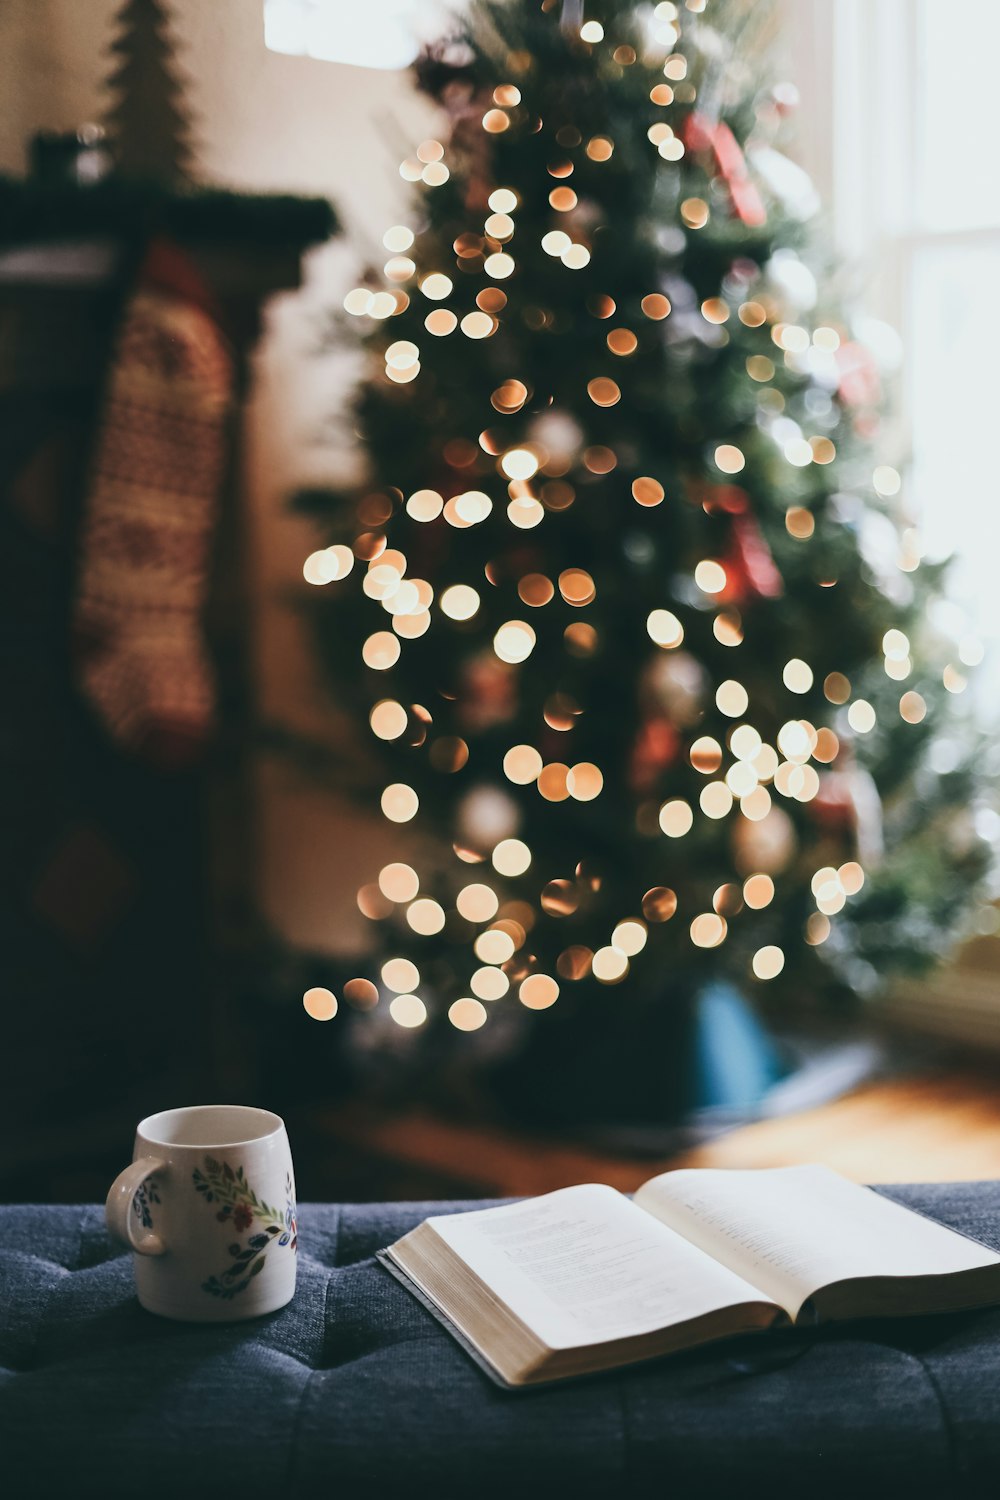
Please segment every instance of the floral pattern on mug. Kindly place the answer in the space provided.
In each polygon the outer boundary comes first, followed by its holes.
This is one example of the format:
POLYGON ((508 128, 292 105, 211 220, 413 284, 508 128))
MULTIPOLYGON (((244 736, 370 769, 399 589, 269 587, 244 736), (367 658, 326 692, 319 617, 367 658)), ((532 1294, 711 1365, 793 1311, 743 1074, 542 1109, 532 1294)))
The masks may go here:
POLYGON ((286 1227, 285 1232, 279 1239, 279 1246, 290 1242, 292 1251, 297 1253, 297 1212, 292 1183, 290 1174, 286 1174, 286 1192, 287 1198, 285 1218, 286 1227))
POLYGON ((155 1177, 150 1177, 143 1182, 133 1197, 132 1206, 133 1213, 139 1218, 143 1227, 149 1229, 153 1228, 153 1220, 150 1206, 161 1202, 158 1192, 155 1177))
POLYGON ((240 1233, 250 1227, 254 1218, 267 1225, 275 1225, 282 1231, 285 1227, 285 1216, 282 1210, 259 1200, 247 1181, 241 1165, 234 1170, 228 1163, 220 1163, 213 1157, 206 1155, 203 1162, 204 1170, 194 1169, 193 1180, 196 1190, 204 1196, 206 1202, 220 1204, 215 1217, 221 1222, 231 1221, 240 1233))
POLYGON ((245 1246, 236 1241, 228 1247, 233 1263, 203 1283, 202 1290, 211 1295, 229 1301, 245 1290, 264 1267, 266 1258, 264 1251, 276 1240, 279 1247, 290 1245, 293 1252, 297 1252, 297 1217, 291 1175, 286 1173, 286 1204, 283 1211, 259 1199, 246 1179, 243 1166, 235 1168, 206 1155, 203 1162, 204 1170, 196 1169, 192 1175, 194 1186, 207 1203, 220 1204, 215 1216, 220 1222, 229 1223, 240 1233, 250 1228, 255 1218, 264 1226, 263 1231, 252 1235, 245 1246))

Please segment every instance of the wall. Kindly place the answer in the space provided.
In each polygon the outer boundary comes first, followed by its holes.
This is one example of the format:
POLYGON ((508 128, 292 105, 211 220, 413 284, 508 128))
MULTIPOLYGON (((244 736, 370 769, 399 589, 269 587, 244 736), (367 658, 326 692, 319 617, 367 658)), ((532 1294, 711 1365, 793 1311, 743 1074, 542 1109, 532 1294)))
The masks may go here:
MULTIPOLYGON (((201 177, 233 186, 328 195, 335 201, 346 230, 340 241, 308 256, 302 291, 272 300, 259 352, 245 438, 255 628, 253 647, 262 716, 322 737, 329 735, 334 721, 312 667, 306 628, 294 604, 306 591, 300 564, 314 544, 310 525, 287 514, 284 501, 299 484, 356 470, 350 432, 341 422, 331 436, 329 419, 340 411, 357 369, 349 353, 321 353, 326 316, 353 282, 353 267, 379 252, 383 229, 399 217, 405 196, 397 165, 433 127, 427 103, 415 97, 405 76, 268 53, 263 44, 262 0, 172 0, 173 33, 187 80, 201 177)), ((268 758, 258 764, 261 904, 272 926, 301 946, 345 952, 363 945, 365 924, 354 902, 355 889, 384 863, 382 828, 268 758)), ((4 0, 0 8, 0 170, 19 173, 25 168, 25 142, 40 128, 67 130, 102 114, 101 82, 113 61, 107 51, 119 0, 4 0)))

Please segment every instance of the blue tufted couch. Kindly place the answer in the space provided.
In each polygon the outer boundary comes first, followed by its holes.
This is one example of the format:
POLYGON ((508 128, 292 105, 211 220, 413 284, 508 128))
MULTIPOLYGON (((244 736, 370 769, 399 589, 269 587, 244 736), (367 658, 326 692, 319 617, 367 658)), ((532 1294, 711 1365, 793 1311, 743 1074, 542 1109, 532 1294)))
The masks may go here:
MULTIPOLYGON (((258 1497, 291 1493, 321 1497, 435 1496, 514 1500, 537 1496, 750 1500, 754 1497, 994 1497, 1000 1494, 1000 1311, 739 1340, 608 1377, 512 1395, 496 1389, 415 1300, 372 1260, 373 1253, 443 1205, 303 1206, 298 1292, 290 1307, 257 1322, 225 1326, 184 1326, 156 1319, 134 1301, 129 1259, 107 1238, 100 1207, 0 1207, 0 1493, 14 1497, 258 1497)), ((1000 1248, 1000 1182, 890 1189, 890 1195, 1000 1248)))

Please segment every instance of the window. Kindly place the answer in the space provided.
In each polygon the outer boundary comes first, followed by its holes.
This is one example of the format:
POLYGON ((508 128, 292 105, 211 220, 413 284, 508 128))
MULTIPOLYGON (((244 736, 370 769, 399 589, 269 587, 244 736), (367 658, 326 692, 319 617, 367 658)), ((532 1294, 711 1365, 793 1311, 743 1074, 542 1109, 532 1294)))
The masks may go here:
POLYGON ((272 51, 386 70, 403 69, 413 61, 422 45, 446 29, 447 9, 437 0, 319 0, 264 0, 265 45, 272 51))
POLYGON ((987 660, 975 679, 981 711, 995 722, 996 689, 1000 684, 1000 463, 1000 378, 1000 170, 995 142, 995 61, 1000 49, 1000 7, 995 0, 952 0, 947 7, 929 0, 825 0, 792 1, 788 9, 806 118, 815 110, 825 130, 804 118, 806 152, 832 209, 832 227, 839 252, 857 269, 863 304, 902 334, 904 354, 897 377, 899 418, 885 459, 906 469, 906 494, 918 521, 928 559, 954 554, 943 628, 963 640, 962 655, 972 665, 986 646, 987 660))
MULTIPOLYGON (((985 662, 972 679, 980 718, 995 731, 1000 680, 1000 470, 995 453, 1000 444, 1000 186, 992 92, 1000 35, 1000 5, 993 0, 786 0, 785 15, 793 72, 803 96, 800 138, 803 162, 815 176, 827 207, 834 242, 864 309, 900 331, 903 351, 896 380, 896 426, 886 437, 885 460, 904 470, 905 492, 923 533, 926 557, 953 555, 942 627, 959 641, 970 665, 985 645, 985 662)), ((979 911, 976 937, 938 975, 894 984, 881 1013, 903 1027, 995 1049, 1000 1045, 997 975, 1000 970, 1000 906, 979 911)), ((995 837, 996 817, 982 811, 984 834, 995 837)))

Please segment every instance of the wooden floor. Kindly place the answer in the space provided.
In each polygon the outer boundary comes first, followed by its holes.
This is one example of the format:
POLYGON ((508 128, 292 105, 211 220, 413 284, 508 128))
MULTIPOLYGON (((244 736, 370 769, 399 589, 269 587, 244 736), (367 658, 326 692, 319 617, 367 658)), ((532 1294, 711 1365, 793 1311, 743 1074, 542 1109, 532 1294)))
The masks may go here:
POLYGON ((582 1144, 457 1123, 426 1114, 387 1115, 366 1110, 355 1102, 311 1117, 308 1129, 323 1139, 336 1159, 351 1161, 353 1197, 489 1196, 528 1195, 584 1181, 602 1181, 629 1192, 654 1173, 674 1167, 761 1167, 823 1162, 856 1180, 871 1183, 1000 1178, 1000 1074, 953 1070, 872 1083, 841 1099, 797 1115, 763 1121, 728 1133, 683 1155, 659 1158, 610 1154, 582 1144))
POLYGON ((730 1133, 691 1153, 673 1165, 724 1167, 762 1167, 821 1161, 855 1180, 875 1183, 1000 1178, 1000 1076, 974 1073, 949 1073, 871 1084, 846 1097, 799 1115, 761 1122, 730 1133))

